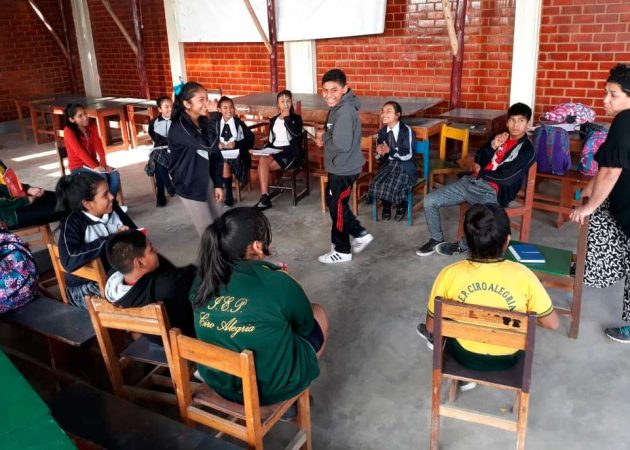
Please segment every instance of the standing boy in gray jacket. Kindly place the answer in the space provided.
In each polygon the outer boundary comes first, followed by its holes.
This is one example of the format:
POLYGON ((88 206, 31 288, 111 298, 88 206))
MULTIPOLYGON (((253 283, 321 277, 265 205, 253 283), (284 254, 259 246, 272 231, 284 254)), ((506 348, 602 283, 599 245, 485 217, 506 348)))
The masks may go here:
POLYGON ((332 220, 331 239, 332 246, 330 251, 319 257, 319 261, 326 264, 352 261, 352 252, 359 253, 373 240, 373 236, 367 232, 353 214, 348 206, 353 184, 357 179, 365 162, 360 146, 361 138, 361 124, 358 111, 361 103, 346 84, 346 75, 341 69, 332 69, 322 76, 322 95, 330 109, 327 117, 325 130, 317 133, 317 146, 324 146, 324 156, 325 168, 328 173, 328 183, 326 189, 326 198, 332 220))

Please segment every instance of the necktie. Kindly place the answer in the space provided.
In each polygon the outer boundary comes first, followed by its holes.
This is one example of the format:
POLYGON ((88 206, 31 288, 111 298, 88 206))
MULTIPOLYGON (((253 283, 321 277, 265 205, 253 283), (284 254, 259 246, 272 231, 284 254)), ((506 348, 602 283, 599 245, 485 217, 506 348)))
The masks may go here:
POLYGON ((393 132, 394 131, 390 130, 388 132, 388 145, 391 151, 392 150, 395 148, 396 143, 393 132))
POLYGON ((233 136, 229 125, 228 123, 225 123, 221 134, 221 138, 226 142, 230 142, 229 141, 232 137, 233 136))

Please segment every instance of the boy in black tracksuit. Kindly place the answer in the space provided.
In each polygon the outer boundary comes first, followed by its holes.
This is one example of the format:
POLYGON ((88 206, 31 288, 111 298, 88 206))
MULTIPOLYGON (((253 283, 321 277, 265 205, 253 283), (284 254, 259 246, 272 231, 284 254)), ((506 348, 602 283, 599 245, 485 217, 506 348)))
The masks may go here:
POLYGON ((109 240, 107 247, 107 256, 112 268, 116 271, 111 274, 106 285, 105 296, 114 305, 123 308, 144 306, 159 301, 164 302, 170 325, 181 329, 185 335, 195 337, 192 305, 188 299, 189 291, 195 277, 196 269, 195 265, 188 265, 184 267, 176 267, 169 261, 158 253, 143 233, 137 230, 118 233, 109 240))
POLYGON ((320 262, 328 264, 352 261, 352 252, 359 253, 373 240, 373 236, 367 232, 353 214, 348 206, 353 184, 357 179, 365 162, 360 146, 361 138, 361 125, 358 111, 361 103, 347 85, 344 72, 336 68, 325 73, 322 79, 324 99, 330 108, 326 122, 326 131, 317 133, 317 144, 324 147, 324 157, 325 167, 328 174, 328 184, 326 188, 326 197, 332 221, 331 236, 332 249, 318 258, 320 262), (352 242, 349 236, 353 236, 352 242))

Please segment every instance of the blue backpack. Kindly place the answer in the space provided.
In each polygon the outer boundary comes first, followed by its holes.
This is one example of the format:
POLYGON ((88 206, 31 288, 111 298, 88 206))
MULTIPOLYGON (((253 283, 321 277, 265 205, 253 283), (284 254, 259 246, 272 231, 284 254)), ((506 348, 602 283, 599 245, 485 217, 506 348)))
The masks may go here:
POLYGON ((33 257, 21 239, 5 230, 0 230, 0 313, 4 313, 17 308, 25 304, 34 298, 37 292, 37 269, 33 257))
POLYGON ((558 175, 563 175, 571 168, 570 146, 568 133, 563 128, 545 125, 541 125, 534 131, 533 138, 533 143, 536 153, 536 159, 538 166, 538 172, 545 173, 552 173, 558 175))

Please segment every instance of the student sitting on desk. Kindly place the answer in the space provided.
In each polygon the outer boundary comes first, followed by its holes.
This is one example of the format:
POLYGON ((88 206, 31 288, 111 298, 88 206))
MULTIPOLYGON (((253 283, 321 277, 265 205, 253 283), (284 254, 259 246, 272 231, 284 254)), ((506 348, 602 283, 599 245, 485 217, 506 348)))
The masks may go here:
POLYGON ((56 185, 57 209, 65 213, 65 217, 60 223, 59 252, 62 266, 68 272, 66 275, 68 300, 72 305, 85 308, 84 299, 86 295, 100 295, 98 283, 69 274, 99 257, 107 271, 109 265, 106 259, 106 244, 110 236, 116 233, 137 228, 131 220, 120 208, 109 191, 107 182, 97 173, 80 172, 62 177, 56 185))
POLYGON ((531 108, 523 103, 516 103, 508 109, 507 127, 508 131, 497 135, 476 153, 471 173, 462 177, 456 182, 430 192, 424 199, 424 213, 430 235, 430 239, 415 252, 419 256, 426 256, 436 252, 443 255, 451 255, 467 252, 468 248, 464 240, 457 242, 444 242, 440 218, 440 208, 454 206, 464 203, 497 203, 505 207, 516 198, 529 168, 535 160, 535 151, 526 134, 528 124, 532 114, 531 108))
POLYGON ((175 194, 175 189, 169 176, 168 169, 170 165, 170 153, 168 149, 168 132, 172 124, 171 117, 173 102, 169 97, 163 96, 156 100, 159 115, 150 122, 148 131, 150 136, 154 143, 154 147, 149 156, 150 162, 153 162, 157 201, 155 207, 162 207, 166 205, 167 200, 165 194, 165 189, 172 198, 175 194))
POLYGON ((385 126, 379 130, 376 149, 376 156, 380 161, 379 171, 370 185, 367 196, 370 201, 374 199, 381 200, 382 206, 382 220, 391 220, 391 208, 392 204, 396 205, 396 214, 394 220, 401 221, 405 216, 407 204, 407 191, 416 182, 418 175, 415 161, 412 156, 415 145, 415 134, 409 126, 400 121, 402 110, 400 105, 394 101, 389 101, 382 106, 381 119, 385 126))
POLYGON ((239 153, 238 158, 228 159, 224 158, 223 175, 223 185, 225 192, 224 204, 227 206, 233 206, 234 202, 232 187, 232 174, 234 174, 238 182, 245 184, 249 181, 249 170, 251 166, 251 156, 248 151, 253 147, 255 138, 254 135, 244 122, 234 115, 234 103, 229 97, 223 96, 218 103, 218 108, 221 116, 215 120, 211 131, 215 136, 215 143, 219 150, 231 150, 238 149, 239 153))
MULTIPOLYGON (((504 209, 496 204, 475 204, 468 209, 465 217, 464 228, 466 239, 470 248, 470 258, 456 262, 442 269, 434 282, 427 306, 426 324, 421 322, 417 328, 418 333, 426 340, 429 348, 433 349, 434 301, 436 296, 469 304, 479 305, 519 312, 535 312, 538 317, 538 325, 544 328, 554 329, 558 328, 558 317, 553 308, 549 295, 536 276, 532 271, 520 263, 504 260, 503 256, 510 242, 510 221, 504 209)), ((516 364, 522 353, 509 348, 463 340, 447 339, 447 345, 454 358, 462 365, 471 369, 488 371, 506 369, 516 364)), ((470 389, 475 386, 462 386, 462 390, 470 389)))
POLYGON ((261 192, 261 196, 256 206, 260 209, 267 209, 272 207, 269 191, 269 175, 271 170, 288 169, 299 163, 304 156, 301 139, 303 130, 303 124, 301 116, 295 113, 292 104, 292 94, 288 89, 277 94, 277 106, 280 113, 270 119, 269 141, 267 147, 281 149, 282 151, 273 155, 259 156, 258 167, 258 173, 261 192))
POLYGON ((107 181, 111 193, 121 201, 121 197, 118 197, 120 184, 120 173, 114 168, 107 165, 106 157, 96 124, 91 123, 84 106, 80 104, 73 103, 66 106, 65 113, 66 125, 64 129, 64 141, 68 157, 68 166, 72 174, 85 171, 98 173, 101 177, 107 181))

